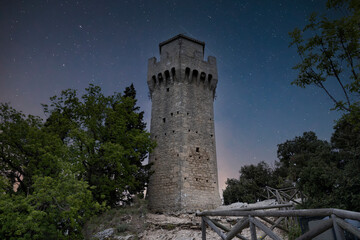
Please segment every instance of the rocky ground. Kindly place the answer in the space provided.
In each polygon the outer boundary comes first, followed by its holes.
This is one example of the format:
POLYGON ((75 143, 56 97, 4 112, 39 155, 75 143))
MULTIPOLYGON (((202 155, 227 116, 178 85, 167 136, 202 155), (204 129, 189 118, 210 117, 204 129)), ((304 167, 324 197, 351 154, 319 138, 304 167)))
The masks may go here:
MULTIPOLYGON (((85 235, 87 239, 104 239, 133 240, 137 239, 146 240, 196 240, 201 239, 201 218, 196 216, 195 214, 154 214, 145 212, 142 206, 135 208, 129 212, 116 213, 111 216, 107 216, 107 220, 103 219, 101 223, 90 223, 97 227, 92 229, 92 231, 88 231, 85 235)), ((237 203, 227 206, 221 206, 218 210, 242 208, 260 206, 266 206, 276 204, 274 200, 270 200, 254 204, 237 203)), ((217 220, 229 228, 236 223, 238 219, 236 218, 223 217, 223 218, 218 217, 217 220)), ((207 227, 207 240, 218 240, 220 238, 214 231, 207 227)), ((250 238, 250 234, 249 229, 245 229, 241 234, 245 237, 250 238)), ((257 233, 258 237, 262 235, 261 231, 257 233)))

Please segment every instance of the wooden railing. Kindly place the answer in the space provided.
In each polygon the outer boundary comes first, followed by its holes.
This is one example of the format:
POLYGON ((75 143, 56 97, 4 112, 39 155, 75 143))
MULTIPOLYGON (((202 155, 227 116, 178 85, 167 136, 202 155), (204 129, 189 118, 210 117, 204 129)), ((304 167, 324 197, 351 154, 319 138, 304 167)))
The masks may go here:
POLYGON ((287 226, 280 225, 281 221, 286 218, 297 217, 320 217, 324 218, 318 226, 306 232, 296 239, 298 240, 311 239, 319 235, 329 229, 333 227, 337 240, 341 240, 345 239, 344 235, 344 231, 348 231, 360 239, 360 230, 347 222, 344 219, 360 220, 360 213, 338 209, 317 209, 287 210, 268 210, 272 208, 290 208, 289 204, 281 204, 272 206, 253 208, 246 208, 231 210, 223 210, 198 212, 196 215, 201 217, 202 239, 206 240, 206 224, 213 230, 224 240, 229 240, 235 237, 245 240, 249 239, 242 235, 241 234, 242 230, 250 227, 251 240, 263 239, 267 234, 271 239, 281 240, 281 237, 274 233, 273 229, 278 228, 286 232, 288 231, 287 226), (236 224, 229 228, 214 219, 210 219, 210 217, 237 217, 239 218, 236 224), (265 233, 260 238, 257 237, 256 227, 265 233))

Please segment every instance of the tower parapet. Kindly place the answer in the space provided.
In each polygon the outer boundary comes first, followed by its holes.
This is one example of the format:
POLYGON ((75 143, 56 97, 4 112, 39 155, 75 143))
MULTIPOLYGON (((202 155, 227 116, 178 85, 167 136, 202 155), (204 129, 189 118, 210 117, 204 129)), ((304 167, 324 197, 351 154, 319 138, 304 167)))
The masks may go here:
POLYGON ((155 211, 164 212, 185 210, 189 211, 213 208, 221 204, 218 189, 218 181, 215 138, 213 104, 218 78, 216 63, 215 57, 208 57, 207 61, 204 61, 204 51, 205 43, 181 34, 159 44, 160 56, 160 62, 153 58, 149 59, 147 81, 152 101, 151 130, 151 137, 158 143, 154 151, 149 157, 149 162, 153 164, 152 169, 154 173, 150 179, 148 190, 149 207, 155 211))

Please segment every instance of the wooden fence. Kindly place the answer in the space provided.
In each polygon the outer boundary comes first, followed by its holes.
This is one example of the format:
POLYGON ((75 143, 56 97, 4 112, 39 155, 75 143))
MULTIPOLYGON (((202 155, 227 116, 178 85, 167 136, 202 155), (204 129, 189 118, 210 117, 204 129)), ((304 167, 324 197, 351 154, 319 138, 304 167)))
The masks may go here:
POLYGON ((235 237, 244 240, 249 239, 242 235, 241 234, 242 230, 250 227, 251 240, 257 240, 256 228, 261 229, 265 234, 260 237, 260 239, 264 238, 267 234, 271 238, 277 240, 281 240, 281 237, 274 233, 274 228, 278 228, 286 232, 289 230, 284 226, 280 225, 280 223, 284 218, 299 217, 320 217, 324 218, 318 226, 308 231, 296 239, 298 240, 311 239, 319 235, 329 229, 333 227, 337 240, 345 240, 344 231, 348 231, 360 239, 360 233, 359 229, 348 223, 344 219, 360 220, 360 213, 338 209, 322 209, 282 210, 274 210, 270 208, 289 208, 291 204, 280 204, 272 206, 253 208, 245 208, 232 210, 210 211, 199 212, 196 214, 202 218, 201 229, 202 227, 202 239, 206 240, 206 224, 213 230, 224 240, 229 240, 235 237), (210 219, 210 217, 237 217, 239 218, 236 224, 230 229, 214 219, 210 219), (270 225, 270 227, 263 223, 266 222, 270 225))

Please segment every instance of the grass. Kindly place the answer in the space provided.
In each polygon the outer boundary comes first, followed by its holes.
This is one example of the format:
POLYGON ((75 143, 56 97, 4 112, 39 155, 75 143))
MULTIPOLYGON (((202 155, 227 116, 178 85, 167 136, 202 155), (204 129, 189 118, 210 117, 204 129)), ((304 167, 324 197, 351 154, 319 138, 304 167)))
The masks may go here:
POLYGON ((83 229, 83 234, 86 239, 94 239, 93 236, 97 233, 109 228, 114 228, 117 235, 118 234, 133 234, 135 238, 138 234, 146 229, 145 217, 147 213, 147 202, 143 199, 135 199, 133 206, 123 206, 116 208, 111 209, 101 214, 102 215, 95 216, 86 223, 83 229))

